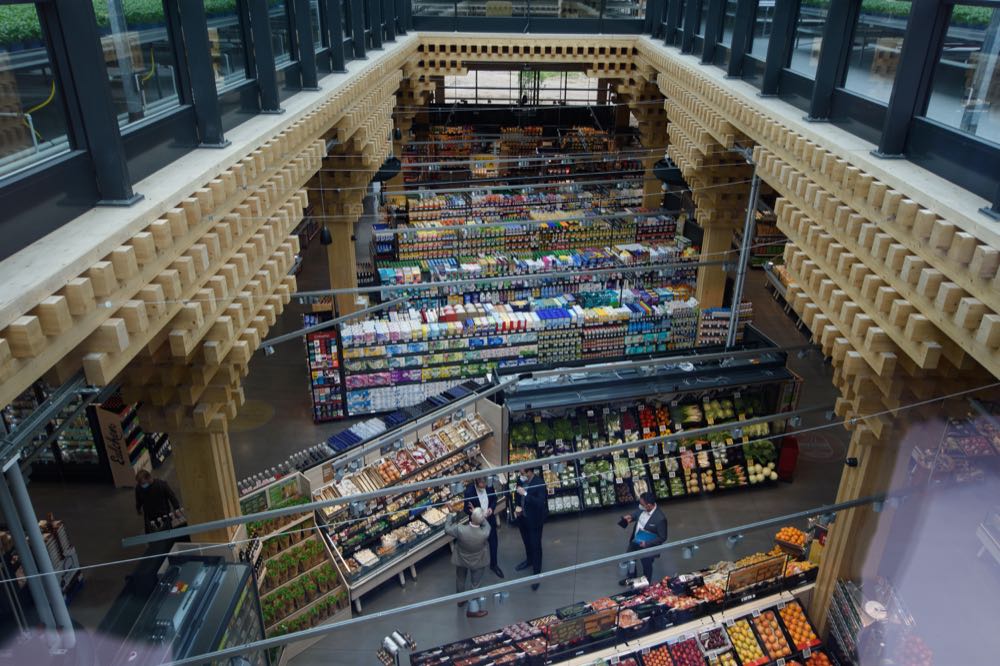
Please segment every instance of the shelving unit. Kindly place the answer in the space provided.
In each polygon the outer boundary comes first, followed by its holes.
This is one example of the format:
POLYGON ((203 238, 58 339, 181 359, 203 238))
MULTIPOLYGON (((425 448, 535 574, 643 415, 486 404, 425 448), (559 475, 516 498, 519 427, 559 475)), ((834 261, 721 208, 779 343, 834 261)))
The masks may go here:
MULTIPOLYGON (((306 354, 310 380, 310 394, 314 422, 319 423, 339 419, 344 416, 344 397, 341 370, 341 360, 337 329, 332 329, 310 333, 305 336, 306 354)), ((332 316, 326 313, 314 314, 303 314, 303 327, 309 327, 329 320, 332 316)))
MULTIPOLYGON (((345 610, 349 618, 349 600, 346 587, 335 567, 333 557, 326 542, 320 535, 313 511, 301 515, 247 523, 249 546, 240 550, 240 557, 251 564, 254 571, 267 637, 274 637, 343 618, 345 610), (315 584, 317 591, 326 586, 322 593, 310 593, 306 589, 309 584, 315 584)), ((301 474, 292 474, 241 498, 240 503, 244 515, 306 503, 310 497, 309 481, 301 474)))
MULTIPOLYGON (((442 487, 380 498, 363 505, 337 505, 316 514, 325 525, 323 532, 342 576, 347 583, 357 611, 361 611, 361 596, 385 581, 396 577, 404 584, 406 570, 416 577, 414 565, 450 541, 442 529, 448 513, 461 510, 464 500, 447 487, 442 487)), ((443 421, 421 435, 404 437, 388 452, 351 473, 337 473, 332 465, 317 471, 326 483, 314 487, 313 500, 332 499, 435 477, 489 467, 483 449, 496 449, 495 430, 479 412, 443 421)))
MULTIPOLYGON (((700 311, 697 341, 698 346, 721 345, 726 343, 730 320, 732 316, 731 308, 707 308, 700 311)), ((738 309, 737 315, 738 319, 736 341, 738 345, 742 340, 744 327, 753 321, 753 308, 751 302, 743 302, 738 309)))

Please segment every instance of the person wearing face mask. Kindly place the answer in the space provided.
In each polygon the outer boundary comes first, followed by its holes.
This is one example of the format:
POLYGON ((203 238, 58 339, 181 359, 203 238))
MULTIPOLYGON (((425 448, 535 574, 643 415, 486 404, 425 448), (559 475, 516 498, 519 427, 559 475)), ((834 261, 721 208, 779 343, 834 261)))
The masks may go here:
MULTIPOLYGON (((623 527, 633 527, 628 530, 629 534, 628 552, 633 552, 657 546, 665 542, 667 537, 667 520, 664 514, 657 505, 655 495, 651 492, 645 492, 640 495, 638 509, 629 514, 625 514, 619 524, 623 527)), ((660 556, 640 557, 642 572, 651 585, 653 582, 652 573, 653 561, 660 556)), ((627 584, 627 579, 623 579, 618 582, 623 586, 627 584)))
POLYGON ((163 522, 168 528, 171 524, 170 518, 180 515, 180 504, 172 489, 165 481, 154 478, 148 470, 142 469, 136 475, 137 484, 135 488, 136 512, 143 515, 146 533, 151 533, 158 529, 157 523, 163 522))
MULTIPOLYGON (((536 475, 534 469, 528 468, 523 471, 519 477, 515 498, 515 517, 517 518, 527 558, 515 568, 520 571, 531 567, 535 575, 541 572, 542 552, 542 529, 548 513, 547 493, 544 481, 536 475)), ((535 582, 531 587, 536 591, 540 585, 535 582)))
POLYGON ((504 578, 504 572, 499 568, 497 555, 498 549, 498 542, 497 525, 495 513, 497 500, 496 492, 493 486, 489 484, 486 477, 482 477, 467 485, 464 492, 464 510, 470 517, 476 508, 481 508, 485 513, 486 522, 491 528, 488 541, 490 561, 489 568, 498 578, 504 578))

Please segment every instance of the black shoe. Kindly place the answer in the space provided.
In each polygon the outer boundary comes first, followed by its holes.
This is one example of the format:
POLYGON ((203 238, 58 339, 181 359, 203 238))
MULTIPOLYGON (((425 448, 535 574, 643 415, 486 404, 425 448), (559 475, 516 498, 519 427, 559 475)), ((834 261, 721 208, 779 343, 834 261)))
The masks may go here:
POLYGON ((459 601, 457 604, 458 607, 461 608, 465 607, 467 603, 466 601, 459 601))
POLYGON ((505 578, 505 576, 503 572, 499 567, 500 566, 493 566, 492 568, 491 566, 491 571, 499 578, 505 578))
POLYGON ((617 583, 621 586, 628 586, 629 584, 629 579, 620 579, 617 583))
POLYGON ((526 560, 517 565, 515 568, 516 571, 521 571, 526 569, 530 567, 530 562, 526 560))
POLYGON ((534 591, 537 591, 540 585, 540 583, 535 583, 531 585, 531 589, 534 591))

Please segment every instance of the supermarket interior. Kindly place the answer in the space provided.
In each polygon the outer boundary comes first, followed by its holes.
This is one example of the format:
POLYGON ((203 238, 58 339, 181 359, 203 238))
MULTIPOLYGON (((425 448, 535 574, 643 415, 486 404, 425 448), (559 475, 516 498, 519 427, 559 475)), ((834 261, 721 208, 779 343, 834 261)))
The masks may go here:
POLYGON ((444 2, 437 0, 213 0, 204 3, 16 0, 0 8, 0 278, 0 663, 69 665, 386 666, 920 666, 995 663, 1000 641, 1000 350, 1000 105, 1000 4, 943 0, 624 0, 444 2))

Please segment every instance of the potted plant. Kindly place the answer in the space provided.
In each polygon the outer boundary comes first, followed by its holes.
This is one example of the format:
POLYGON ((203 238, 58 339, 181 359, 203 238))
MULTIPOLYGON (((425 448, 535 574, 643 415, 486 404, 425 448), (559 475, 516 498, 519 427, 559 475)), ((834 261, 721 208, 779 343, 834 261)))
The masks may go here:
POLYGON ((317 584, 312 580, 306 580, 303 585, 305 592, 305 597, 306 603, 312 602, 316 598, 318 590, 317 584))
POLYGON ((312 576, 317 586, 320 594, 324 594, 328 591, 329 587, 329 579, 327 575, 321 570, 312 576))

